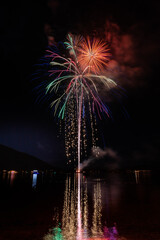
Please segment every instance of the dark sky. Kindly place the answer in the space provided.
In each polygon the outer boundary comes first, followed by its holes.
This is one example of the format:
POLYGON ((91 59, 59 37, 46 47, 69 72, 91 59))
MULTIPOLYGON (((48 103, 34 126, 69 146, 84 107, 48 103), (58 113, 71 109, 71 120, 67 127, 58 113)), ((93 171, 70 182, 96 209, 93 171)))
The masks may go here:
POLYGON ((41 1, 7 1, 1 2, 0 12, 1 36, 0 40, 1 54, 1 70, 0 105, 1 110, 0 127, 0 144, 6 145, 20 151, 26 152, 48 162, 64 164, 65 158, 63 151, 64 147, 63 139, 57 138, 58 132, 58 128, 56 122, 51 115, 47 104, 36 104, 36 94, 33 89, 32 73, 35 71, 33 65, 37 63, 39 59, 43 55, 48 43, 48 37, 44 27, 50 25, 53 31, 52 34, 56 41, 63 41, 68 32, 95 34, 103 36, 107 32, 106 22, 113 26, 113 46, 114 60, 112 63, 118 64, 118 68, 124 70, 117 73, 117 77, 119 84, 125 88, 127 97, 122 98, 122 101, 129 114, 129 118, 125 118, 118 104, 110 103, 113 108, 114 121, 108 120, 102 122, 101 127, 104 137, 106 147, 110 147, 121 155, 136 159, 158 157, 160 131, 159 124, 160 119, 159 108, 159 102, 160 86, 159 82, 160 70, 159 58, 160 50, 159 44, 160 40, 160 5, 159 1, 97 1, 57 1, 51 0, 41 1))

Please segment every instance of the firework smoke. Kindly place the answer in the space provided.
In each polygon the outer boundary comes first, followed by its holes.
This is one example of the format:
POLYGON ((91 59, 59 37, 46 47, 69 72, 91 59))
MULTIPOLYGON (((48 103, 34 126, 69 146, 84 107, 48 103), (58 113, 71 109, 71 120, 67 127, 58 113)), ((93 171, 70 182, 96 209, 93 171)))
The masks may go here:
POLYGON ((92 153, 88 160, 83 161, 83 163, 81 163, 80 168, 82 170, 89 165, 95 161, 101 158, 107 157, 107 156, 115 160, 119 160, 119 155, 118 157, 117 151, 116 153, 113 149, 109 148, 105 148, 104 150, 99 147, 96 147, 92 148, 92 153))

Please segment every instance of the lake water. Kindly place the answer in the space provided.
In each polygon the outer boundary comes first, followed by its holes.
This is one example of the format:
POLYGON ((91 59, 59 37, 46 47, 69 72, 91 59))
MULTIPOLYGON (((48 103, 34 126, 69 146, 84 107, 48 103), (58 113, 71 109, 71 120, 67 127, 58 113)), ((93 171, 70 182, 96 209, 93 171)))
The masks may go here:
POLYGON ((137 171, 114 172, 94 174, 67 174, 57 173, 53 171, 41 172, 34 171, 30 172, 0 171, 0 189, 1 193, 0 202, 0 240, 81 240, 93 239, 96 240, 104 239, 109 240, 160 240, 160 185, 159 174, 151 171, 137 171))

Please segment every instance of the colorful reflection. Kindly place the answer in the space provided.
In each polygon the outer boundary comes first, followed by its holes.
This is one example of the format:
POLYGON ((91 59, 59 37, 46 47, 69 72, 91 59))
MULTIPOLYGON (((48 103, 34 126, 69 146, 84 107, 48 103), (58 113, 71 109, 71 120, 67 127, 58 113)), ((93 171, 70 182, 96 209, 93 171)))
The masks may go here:
POLYGON ((63 240, 64 239, 61 232, 61 228, 59 227, 57 227, 53 229, 53 238, 51 239, 56 240, 63 240))
POLYGON ((14 184, 15 179, 18 172, 14 170, 10 170, 12 171, 8 171, 8 180, 11 186, 14 184))
POLYGON ((3 182, 6 178, 7 174, 7 170, 3 170, 2 172, 2 176, 3 182))
POLYGON ((136 170, 134 171, 136 184, 143 183, 141 182, 146 182, 150 180, 151 172, 150 170, 136 170))
POLYGON ((36 188, 37 184, 37 179, 38 171, 37 170, 33 170, 32 177, 32 188, 36 188))
MULTIPOLYGON (((44 236, 44 240, 58 239, 69 240, 103 240, 101 239, 110 240, 120 240, 116 226, 111 227, 109 228, 102 223, 102 194, 101 183, 100 179, 96 179, 93 184, 91 189, 88 188, 87 180, 82 174, 78 173, 73 177, 67 176, 65 183, 64 201, 63 204, 62 218, 60 222, 62 222, 61 228, 59 223, 51 232, 44 236)), ((103 222, 105 218, 103 215, 103 222)))

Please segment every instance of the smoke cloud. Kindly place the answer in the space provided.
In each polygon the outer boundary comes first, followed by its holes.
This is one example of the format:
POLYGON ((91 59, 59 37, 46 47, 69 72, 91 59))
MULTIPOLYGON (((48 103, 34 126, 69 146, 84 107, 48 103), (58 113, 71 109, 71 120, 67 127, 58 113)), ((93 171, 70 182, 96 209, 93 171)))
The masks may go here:
POLYGON ((91 156, 86 160, 83 163, 82 162, 80 167, 81 169, 82 170, 89 165, 99 159, 103 158, 107 156, 113 159, 114 160, 119 160, 120 158, 117 153, 117 152, 110 148, 105 148, 104 150, 99 147, 93 147, 92 150, 91 156))
POLYGON ((125 32, 121 30, 120 26, 116 23, 106 20, 105 35, 106 40, 110 43, 111 48, 113 57, 109 63, 108 68, 108 73, 107 71, 108 76, 117 81, 120 82, 120 85, 128 86, 133 87, 142 86, 146 84, 145 78, 150 72, 153 64, 153 60, 156 62, 158 59, 158 53, 160 49, 159 44, 159 40, 157 37, 156 31, 153 35, 149 34, 148 29, 144 24, 139 22, 134 25, 130 26, 125 32))

